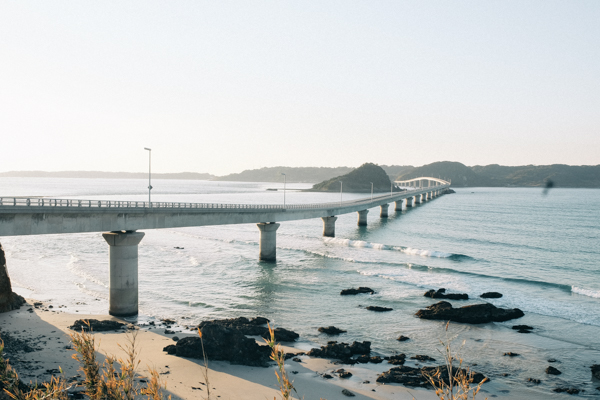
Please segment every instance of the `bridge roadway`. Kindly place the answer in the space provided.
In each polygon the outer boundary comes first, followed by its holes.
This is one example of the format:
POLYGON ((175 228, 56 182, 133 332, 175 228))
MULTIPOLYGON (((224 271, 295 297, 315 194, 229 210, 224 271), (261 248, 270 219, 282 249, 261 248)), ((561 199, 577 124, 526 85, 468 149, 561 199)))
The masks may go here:
MULTIPOLYGON (((260 233, 259 259, 267 261, 276 260, 276 231, 281 224, 277 222, 315 218, 323 218, 323 236, 334 237, 336 215, 358 212, 358 225, 367 225, 367 215, 370 208, 380 207, 380 218, 388 218, 389 203, 395 202, 395 211, 401 210, 403 202, 406 198, 406 207, 411 207, 441 195, 449 188, 450 183, 434 178, 417 178, 421 183, 426 180, 435 185, 355 200, 329 203, 276 205, 270 204, 234 204, 109 201, 33 198, 0 198, 0 236, 8 236, 100 232, 109 245, 109 314, 121 316, 137 315, 138 311, 138 245, 145 234, 137 230, 232 224, 257 223, 260 233)), ((413 180, 395 183, 411 185, 413 180)))

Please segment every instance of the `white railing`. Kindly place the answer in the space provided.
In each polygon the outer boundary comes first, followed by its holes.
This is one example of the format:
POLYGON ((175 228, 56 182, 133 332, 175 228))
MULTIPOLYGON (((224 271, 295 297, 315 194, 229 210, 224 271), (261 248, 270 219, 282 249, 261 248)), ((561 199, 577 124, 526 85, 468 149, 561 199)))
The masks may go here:
POLYGON ((164 209, 209 210, 219 210, 223 209, 242 210, 287 210, 335 208, 365 204, 376 203, 384 200, 391 201, 395 198, 403 196, 409 197, 434 190, 446 189, 450 185, 442 185, 434 187, 417 190, 398 192, 391 194, 381 195, 377 197, 340 202, 317 203, 311 204, 259 204, 237 204, 215 203, 149 202, 142 201, 96 200, 57 199, 41 198, 13 197, 0 197, 0 208, 26 207, 39 208, 46 207, 76 209, 115 209, 164 209))

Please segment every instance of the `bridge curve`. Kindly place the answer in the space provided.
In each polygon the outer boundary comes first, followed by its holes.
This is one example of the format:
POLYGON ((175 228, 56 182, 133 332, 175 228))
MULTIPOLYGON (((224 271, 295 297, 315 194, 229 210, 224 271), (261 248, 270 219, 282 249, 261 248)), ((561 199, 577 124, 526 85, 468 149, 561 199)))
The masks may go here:
MULTIPOLYGON (((111 201, 12 197, 0 197, 0 236, 6 236, 101 232, 109 245, 109 314, 121 316, 137 315, 138 311, 138 246, 144 235, 140 230, 215 225, 256 223, 260 233, 259 259, 268 261, 276 259, 276 232, 282 221, 318 218, 323 219, 323 236, 334 237, 336 216, 353 212, 358 213, 358 225, 367 225, 367 215, 370 208, 380 207, 380 218, 388 218, 389 203, 395 202, 395 211, 401 210, 404 199, 407 207, 422 203, 445 193, 450 185, 448 181, 436 180, 434 186, 422 187, 361 199, 337 202, 306 204, 238 204, 111 201)), ((420 178, 433 180, 437 178, 420 178)))
POLYGON ((427 188, 428 187, 432 186, 431 183, 434 183, 433 186, 442 185, 447 185, 448 188, 452 181, 447 181, 443 179, 432 177, 419 177, 415 178, 406 180, 397 180, 393 183, 398 187, 424 187, 423 182, 428 182, 427 188), (418 183, 421 185, 416 185, 418 183))

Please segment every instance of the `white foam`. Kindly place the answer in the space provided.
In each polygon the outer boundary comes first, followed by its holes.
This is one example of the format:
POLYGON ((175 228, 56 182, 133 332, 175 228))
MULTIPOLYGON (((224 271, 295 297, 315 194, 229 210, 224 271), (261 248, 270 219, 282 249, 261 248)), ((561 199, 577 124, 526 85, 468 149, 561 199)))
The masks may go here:
POLYGON ((374 243, 358 240, 331 238, 323 238, 324 242, 341 245, 349 247, 366 248, 371 248, 379 250, 389 250, 402 252, 406 254, 426 257, 449 258, 453 254, 439 251, 415 249, 408 247, 391 246, 378 243, 374 243))
POLYGON ((600 291, 596 291, 588 289, 581 288, 574 286, 572 286, 571 290, 572 292, 594 298, 600 298, 600 291))

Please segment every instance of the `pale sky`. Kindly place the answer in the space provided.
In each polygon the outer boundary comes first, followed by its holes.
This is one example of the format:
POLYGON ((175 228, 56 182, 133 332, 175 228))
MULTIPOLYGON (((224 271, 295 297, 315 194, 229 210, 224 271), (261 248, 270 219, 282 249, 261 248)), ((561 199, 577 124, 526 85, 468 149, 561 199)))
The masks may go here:
POLYGON ((365 162, 417 166, 443 160, 458 161, 467 165, 600 164, 600 1, 349 1, 0 1, 0 172, 14 170, 93 170, 141 172, 147 170, 147 147, 152 147, 153 172, 207 172, 219 175, 270 166, 358 166, 365 162))

